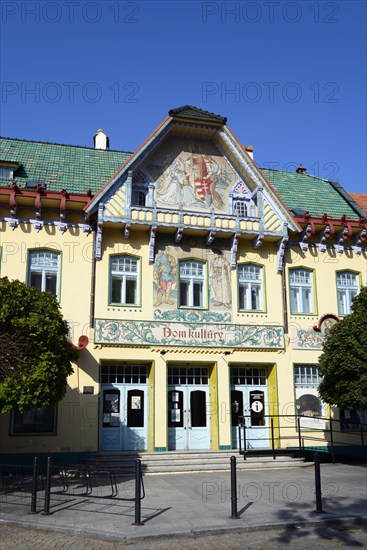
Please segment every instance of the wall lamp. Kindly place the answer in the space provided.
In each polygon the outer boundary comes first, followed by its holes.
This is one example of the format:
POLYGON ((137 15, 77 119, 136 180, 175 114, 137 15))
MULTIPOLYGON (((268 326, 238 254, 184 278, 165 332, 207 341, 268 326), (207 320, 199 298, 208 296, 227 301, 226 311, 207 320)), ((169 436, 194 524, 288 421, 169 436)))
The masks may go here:
POLYGON ((229 351, 224 351, 222 355, 221 353, 221 356, 228 365, 227 359, 226 361, 226 357, 227 357, 233 352, 229 351))

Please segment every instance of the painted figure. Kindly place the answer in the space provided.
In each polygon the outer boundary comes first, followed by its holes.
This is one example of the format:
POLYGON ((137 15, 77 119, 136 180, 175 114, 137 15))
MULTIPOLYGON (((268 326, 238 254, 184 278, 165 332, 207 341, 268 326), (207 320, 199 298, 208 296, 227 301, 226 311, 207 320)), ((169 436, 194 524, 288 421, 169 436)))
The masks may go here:
POLYGON ((222 198, 216 190, 216 186, 218 182, 219 167, 212 157, 202 155, 199 145, 193 145, 191 149, 192 153, 192 159, 195 185, 199 198, 210 207, 212 203, 216 206, 220 208, 223 206, 222 198))
POLYGON ((157 294, 157 298, 155 306, 157 307, 164 303, 172 306, 175 302, 171 300, 171 294, 175 287, 175 281, 177 269, 176 264, 176 259, 166 251, 160 251, 156 258, 154 272, 154 279, 156 280, 158 287, 157 294))
POLYGON ((218 307, 223 306, 229 309, 231 302, 230 268, 229 263, 224 256, 217 255, 211 263, 210 272, 209 274, 211 286, 210 285, 211 299, 215 300, 214 306, 218 307))

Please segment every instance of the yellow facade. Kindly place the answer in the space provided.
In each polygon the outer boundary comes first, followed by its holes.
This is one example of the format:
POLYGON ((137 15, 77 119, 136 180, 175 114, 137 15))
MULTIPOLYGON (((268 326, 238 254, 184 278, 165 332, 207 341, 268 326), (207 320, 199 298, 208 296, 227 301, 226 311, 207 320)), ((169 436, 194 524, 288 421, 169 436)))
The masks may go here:
MULTIPOLYGON (((227 449, 238 446, 233 419, 238 407, 249 416, 265 414, 273 419, 277 447, 295 447, 298 443, 295 419, 281 419, 277 415, 296 415, 297 409, 295 371, 298 367, 317 366, 324 336, 318 325, 324 315, 339 316, 337 296, 337 272, 350 272, 357 275, 359 287, 366 285, 366 250, 355 252, 351 240, 340 254, 332 244, 321 251, 315 230, 307 248, 299 246, 303 228, 263 180, 247 156, 242 159, 244 195, 248 209, 241 218, 231 208, 231 195, 239 177, 231 166, 240 161, 232 138, 228 136, 219 154, 211 143, 203 153, 205 141, 191 151, 183 146, 179 165, 174 166, 171 159, 157 167, 169 150, 169 139, 145 160, 146 171, 155 181, 155 192, 162 204, 134 205, 130 196, 135 184, 121 174, 86 206, 90 232, 82 227, 81 208, 76 207, 64 232, 60 231, 53 213, 44 213, 41 219, 48 222, 40 229, 19 217, 15 229, 8 223, 7 196, 2 196, 0 215, 1 276, 29 283, 29 254, 33 249, 59 253, 58 296, 63 314, 71 329, 70 338, 76 345, 80 335, 87 335, 90 343, 80 354, 69 381, 66 397, 58 406, 54 433, 49 435, 33 433, 15 434, 10 415, 1 415, 1 451, 8 453, 33 452, 84 453, 107 450, 121 450, 227 449), (290 273, 295 269, 304 272, 312 293, 309 313, 293 313, 290 273), (226 163, 228 167, 227 180, 209 179, 209 168, 214 171, 226 163), (196 187, 190 184, 184 166, 190 160, 196 187), (206 183, 218 184, 210 193, 211 206, 206 207, 206 183), (250 273, 256 278, 249 295, 247 283, 240 280, 250 273), (174 204, 175 177, 182 204, 174 204), (172 201, 164 206, 164 199, 172 193, 172 201)), ((324 432, 313 425, 308 445, 325 445, 324 432)), ((270 447, 270 419, 260 439, 259 447, 270 447)), ((172 148, 177 152, 185 141, 174 136, 172 148)), ((34 219, 31 203, 26 218, 34 219)))

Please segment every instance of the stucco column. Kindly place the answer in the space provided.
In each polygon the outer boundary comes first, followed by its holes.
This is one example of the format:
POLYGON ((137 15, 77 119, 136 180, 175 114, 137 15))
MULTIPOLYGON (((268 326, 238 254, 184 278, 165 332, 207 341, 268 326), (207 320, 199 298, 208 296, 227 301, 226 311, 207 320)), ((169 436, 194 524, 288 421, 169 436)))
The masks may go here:
POLYGON ((229 377, 229 366, 226 360, 223 356, 220 356, 217 363, 218 391, 218 413, 219 435, 219 449, 232 449, 231 428, 231 411, 230 396, 229 377))
POLYGON ((158 355, 155 361, 154 401, 154 430, 155 434, 154 451, 167 451, 167 372, 167 366, 163 356, 158 355))

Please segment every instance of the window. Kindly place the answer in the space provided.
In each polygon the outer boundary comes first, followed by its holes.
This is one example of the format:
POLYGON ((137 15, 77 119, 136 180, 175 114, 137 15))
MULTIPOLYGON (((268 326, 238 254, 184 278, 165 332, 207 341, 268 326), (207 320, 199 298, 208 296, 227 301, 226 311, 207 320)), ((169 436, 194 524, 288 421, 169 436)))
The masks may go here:
POLYGON ((321 400, 318 394, 318 386, 321 380, 318 373, 318 367, 313 365, 296 365, 294 368, 295 394, 296 400, 296 414, 302 417, 300 420, 301 427, 315 429, 326 429, 326 421, 318 417, 326 417, 326 409, 325 405, 321 400))
POLYGON ((110 302, 115 304, 130 305, 138 305, 138 289, 139 267, 139 259, 127 256, 115 256, 111 258, 111 289, 110 302))
POLYGON ((191 384, 207 385, 209 377, 208 368, 206 367, 193 367, 189 368, 183 367, 168 367, 168 384, 171 385, 193 385, 191 384))
POLYGON ((101 370, 101 382, 104 383, 112 384, 116 383, 121 384, 147 384, 147 367, 143 365, 135 365, 107 364, 103 364, 101 370))
POLYGON ((238 266, 239 304, 239 309, 248 311, 253 310, 263 310, 263 294, 262 271, 262 267, 250 264, 246 264, 238 266))
POLYGON ((313 276, 312 271, 304 269, 292 269, 290 272, 290 289, 291 313, 295 314, 299 313, 304 314, 313 314, 314 312, 313 276))
POLYGON ((21 412, 16 412, 12 413, 11 435, 26 435, 30 434, 35 435, 55 435, 56 431, 56 406, 50 406, 52 407, 43 408, 31 411, 21 412))
POLYGON ((205 307, 204 293, 205 279, 205 265, 203 262, 195 261, 182 261, 180 264, 180 306, 193 307, 205 307))
POLYGON ((252 216, 253 214, 253 205, 250 201, 243 198, 235 198, 237 199, 233 199, 233 213, 241 218, 246 217, 252 216))
POLYGON ((47 250, 38 250, 36 251, 29 251, 29 262, 28 285, 34 287, 40 291, 49 291, 55 295, 58 295, 59 279, 60 253, 47 250))
POLYGON ((133 189, 132 194, 132 206, 146 206, 146 199, 147 191, 145 190, 133 189))
POLYGON ((351 313, 352 300, 359 292, 359 287, 358 274, 350 272, 345 271, 343 272, 337 272, 337 289, 338 311, 340 315, 346 315, 351 313))
POLYGON ((367 431, 367 410, 355 411, 351 411, 347 409, 340 411, 340 416, 341 430, 345 431, 349 430, 354 431, 367 431))

